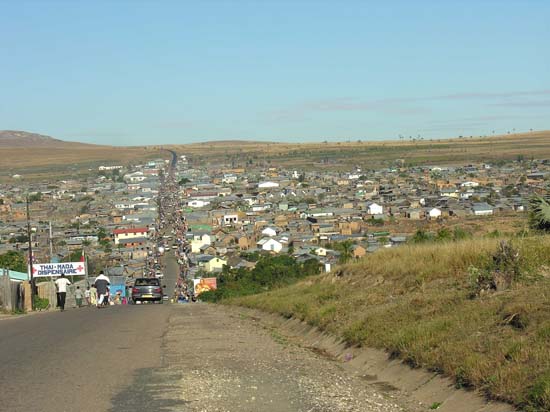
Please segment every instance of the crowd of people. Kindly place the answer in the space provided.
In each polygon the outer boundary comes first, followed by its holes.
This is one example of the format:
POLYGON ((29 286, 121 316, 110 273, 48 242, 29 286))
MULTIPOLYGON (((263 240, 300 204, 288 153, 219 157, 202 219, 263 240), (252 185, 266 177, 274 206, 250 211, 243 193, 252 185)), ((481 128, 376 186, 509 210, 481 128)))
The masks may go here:
MULTIPOLYGON (((112 294, 110 290, 111 282, 108 276, 107 277, 102 270, 91 284, 84 290, 78 285, 75 287, 74 292, 75 303, 77 308, 86 307, 95 307, 99 309, 111 305, 126 304, 128 301, 126 297, 123 297, 120 291, 112 294)), ((66 299, 69 288, 68 287, 73 283, 63 274, 55 280, 57 300, 57 306, 61 311, 65 311, 66 299)))
MULTIPOLYGON (((172 168, 170 172, 166 177, 163 183, 159 198, 159 221, 157 233, 160 234, 169 230, 171 234, 170 238, 173 239, 173 250, 179 266, 179 270, 172 297, 172 301, 179 303, 196 302, 196 297, 193 289, 190 285, 188 261, 189 246, 186 237, 188 229, 187 222, 182 212, 183 205, 177 195, 178 191, 177 183, 172 168)), ((159 236, 158 243, 163 242, 159 236)))

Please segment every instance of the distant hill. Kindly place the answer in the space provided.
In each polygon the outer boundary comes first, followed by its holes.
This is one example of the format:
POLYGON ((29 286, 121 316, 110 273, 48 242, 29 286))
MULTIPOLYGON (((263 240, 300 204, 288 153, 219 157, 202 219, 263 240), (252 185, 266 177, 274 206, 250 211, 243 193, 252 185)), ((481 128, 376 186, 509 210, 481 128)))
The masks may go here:
POLYGON ((163 157, 168 157, 169 153, 161 148, 152 146, 122 147, 106 146, 59 140, 49 136, 22 131, 0 130, 0 180, 8 178, 14 174, 23 174, 27 180, 47 180, 74 175, 77 170, 83 171, 96 169, 99 165, 125 165, 129 163, 140 163, 147 159, 163 157))
POLYGON ((71 145, 82 145, 82 143, 68 142, 53 138, 49 136, 33 133, 22 131, 4 130, 0 130, 0 148, 11 147, 9 148, 24 147, 57 147, 71 145))

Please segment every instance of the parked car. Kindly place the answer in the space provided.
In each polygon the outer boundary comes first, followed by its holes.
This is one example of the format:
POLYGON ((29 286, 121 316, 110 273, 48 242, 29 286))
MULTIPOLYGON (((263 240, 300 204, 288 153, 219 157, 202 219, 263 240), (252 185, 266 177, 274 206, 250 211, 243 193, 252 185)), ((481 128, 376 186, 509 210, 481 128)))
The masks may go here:
POLYGON ((156 302, 163 303, 163 287, 159 278, 137 278, 134 283, 132 290, 132 301, 135 303, 146 301, 152 301, 156 302))

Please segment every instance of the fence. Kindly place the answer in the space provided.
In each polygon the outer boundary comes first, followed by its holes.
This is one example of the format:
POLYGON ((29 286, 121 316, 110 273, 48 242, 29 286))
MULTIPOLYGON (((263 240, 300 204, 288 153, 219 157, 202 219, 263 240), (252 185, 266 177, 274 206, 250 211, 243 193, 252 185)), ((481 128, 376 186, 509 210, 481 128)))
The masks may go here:
POLYGON ((30 305, 30 287, 27 282, 10 279, 7 270, 0 274, 0 306, 2 310, 9 312, 13 312, 17 311, 22 312, 28 309, 30 305))

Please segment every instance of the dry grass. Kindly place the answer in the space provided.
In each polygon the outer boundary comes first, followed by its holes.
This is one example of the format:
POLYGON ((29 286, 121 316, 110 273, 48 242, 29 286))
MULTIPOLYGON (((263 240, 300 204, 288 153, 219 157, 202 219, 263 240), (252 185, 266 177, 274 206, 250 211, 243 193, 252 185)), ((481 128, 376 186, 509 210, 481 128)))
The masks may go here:
POLYGON ((384 348, 412 365, 439 371, 455 379, 458 386, 474 387, 486 392, 492 398, 508 401, 532 411, 550 411, 550 272, 550 236, 515 239, 514 243, 520 250, 522 277, 510 290, 472 299, 468 267, 485 268, 496 248, 498 239, 472 240, 454 243, 409 246, 381 251, 342 268, 342 275, 327 274, 308 279, 293 286, 263 294, 236 299, 233 303, 297 317, 345 338, 349 343, 384 348))
POLYGON ((247 167, 251 161, 253 165, 322 170, 327 169, 346 169, 357 164, 370 168, 386 166, 401 158, 407 165, 438 164, 458 164, 479 161, 511 160, 522 154, 525 158, 550 158, 550 130, 530 133, 479 138, 428 140, 413 142, 409 141, 357 142, 271 143, 244 141, 223 141, 178 145, 127 147, 99 146, 68 142, 56 143, 51 146, 34 148, 10 147, 1 147, 0 168, 6 175, 18 173, 40 177, 56 172, 67 175, 69 167, 96 166, 105 162, 128 163, 168 155, 163 149, 172 149, 181 154, 190 155, 192 159, 198 163, 204 162, 217 166, 233 166, 247 167))
POLYGON ((64 143, 59 146, 53 146, 33 148, 13 147, 4 147, 0 149, 0 168, 2 172, 0 177, 5 178, 16 173, 22 174, 27 178, 39 179, 54 176, 62 176, 71 175, 88 167, 94 168, 102 164, 119 164, 138 163, 148 159, 161 157, 169 159, 169 153, 157 147, 120 147, 87 145, 75 143, 64 143))
POLYGON ((483 138, 437 139, 419 141, 335 142, 322 142, 293 144, 285 143, 270 143, 239 141, 225 142, 209 142, 197 144, 177 145, 166 146, 182 154, 186 154, 217 165, 232 164, 243 166, 250 161, 254 164, 322 169, 327 168, 345 168, 351 165, 365 165, 370 168, 386 165, 400 158, 406 163, 412 165, 431 164, 458 164, 466 162, 493 161, 500 159, 515 159, 519 154, 527 158, 550 158, 550 131, 542 131, 528 133, 483 138))

